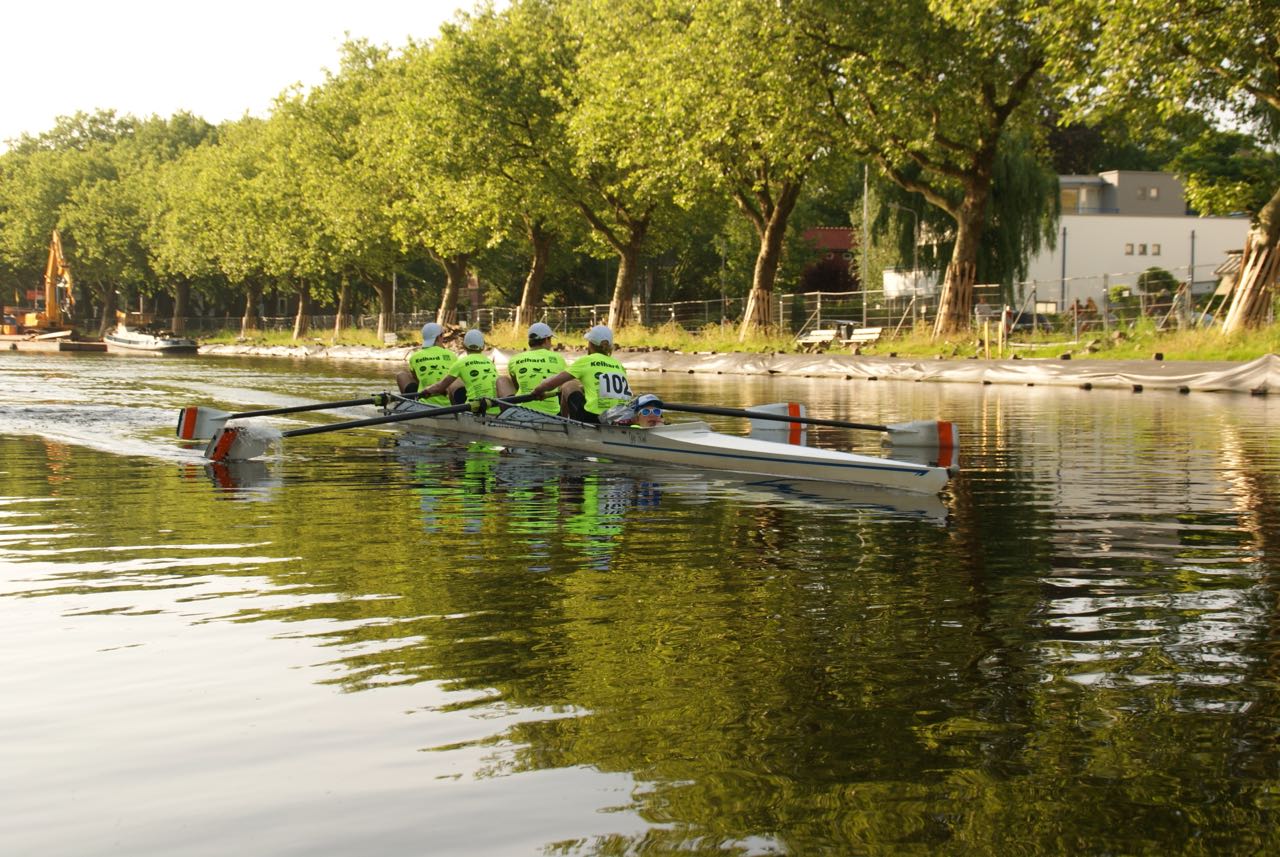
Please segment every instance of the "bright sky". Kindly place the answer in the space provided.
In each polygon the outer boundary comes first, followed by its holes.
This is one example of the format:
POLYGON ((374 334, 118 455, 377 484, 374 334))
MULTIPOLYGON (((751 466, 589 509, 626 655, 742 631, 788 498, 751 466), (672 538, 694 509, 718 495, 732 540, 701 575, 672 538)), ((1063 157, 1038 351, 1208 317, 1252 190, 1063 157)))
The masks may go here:
POLYGON ((308 87, 321 83, 325 69, 337 70, 340 46, 348 36, 401 48, 407 41, 431 39, 458 8, 472 9, 472 0, 134 0, 63 0, 50 4, 27 2, 8 3, 0 14, 0 147, 23 132, 37 134, 51 129, 57 117, 102 108, 140 117, 167 116, 184 109, 215 123, 245 114, 266 115, 275 96, 297 81, 308 87))

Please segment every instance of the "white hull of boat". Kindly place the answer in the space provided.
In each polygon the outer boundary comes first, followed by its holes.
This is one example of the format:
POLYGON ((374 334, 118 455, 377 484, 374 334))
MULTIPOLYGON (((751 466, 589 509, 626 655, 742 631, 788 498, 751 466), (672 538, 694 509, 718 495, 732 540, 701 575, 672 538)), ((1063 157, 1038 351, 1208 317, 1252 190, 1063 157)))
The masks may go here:
MULTIPOLYGON (((404 421, 398 424, 404 430, 483 440, 508 447, 555 450, 584 456, 648 464, 664 464, 714 471, 801 480, 857 485, 934 495, 946 486, 951 473, 943 467, 720 433, 701 421, 680 422, 642 430, 625 426, 597 426, 545 415, 525 408, 511 408, 497 416, 476 415, 468 412, 404 421)), ((425 407, 415 404, 401 404, 396 412, 425 407)))
POLYGON ((162 355, 195 354, 198 349, 198 343, 194 340, 185 337, 159 336, 141 332, 121 329, 105 334, 103 338, 109 353, 124 353, 162 355))

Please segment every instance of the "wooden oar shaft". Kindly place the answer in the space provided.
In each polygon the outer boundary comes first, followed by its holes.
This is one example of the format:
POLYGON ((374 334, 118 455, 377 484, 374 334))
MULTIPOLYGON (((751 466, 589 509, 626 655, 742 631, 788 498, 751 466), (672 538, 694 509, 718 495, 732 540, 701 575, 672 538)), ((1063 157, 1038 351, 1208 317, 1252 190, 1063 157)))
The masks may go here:
POLYGON ((891 431, 890 427, 883 425, 869 424, 817 418, 781 415, 754 411, 747 409, 736 409, 678 403, 662 402, 661 407, 666 410, 713 415, 741 417, 799 424, 879 431, 891 431))
MULTIPOLYGON (((409 411, 347 422, 309 427, 287 431, 282 434, 283 437, 293 437, 386 424, 401 421, 442 416, 469 411, 476 407, 481 407, 484 399, 456 405, 419 411, 409 411)), ((533 395, 526 395, 500 400, 506 403, 515 404, 534 399, 533 395)))

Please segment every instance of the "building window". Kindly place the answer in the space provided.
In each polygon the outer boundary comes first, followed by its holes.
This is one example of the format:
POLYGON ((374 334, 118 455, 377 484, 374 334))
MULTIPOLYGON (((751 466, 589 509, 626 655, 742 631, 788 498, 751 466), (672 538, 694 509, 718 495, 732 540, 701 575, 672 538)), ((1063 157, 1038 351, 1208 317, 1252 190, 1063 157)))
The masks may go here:
POLYGON ((1156 256, 1161 255, 1161 244, 1157 243, 1153 243, 1151 246, 1151 255, 1156 256))
POLYGON ((1152 200, 1158 199, 1159 195, 1159 191, 1158 187, 1151 187, 1148 194, 1148 198, 1152 200))
POLYGON ((1147 255, 1147 245, 1144 243, 1138 245, 1138 255, 1143 255, 1143 256, 1147 255))
POLYGON ((1137 188, 1137 197, 1140 201, 1147 198, 1147 188, 1143 187, 1137 188))
POLYGON ((1131 243, 1126 243, 1124 246, 1124 254, 1130 256, 1134 255, 1134 245, 1131 243))

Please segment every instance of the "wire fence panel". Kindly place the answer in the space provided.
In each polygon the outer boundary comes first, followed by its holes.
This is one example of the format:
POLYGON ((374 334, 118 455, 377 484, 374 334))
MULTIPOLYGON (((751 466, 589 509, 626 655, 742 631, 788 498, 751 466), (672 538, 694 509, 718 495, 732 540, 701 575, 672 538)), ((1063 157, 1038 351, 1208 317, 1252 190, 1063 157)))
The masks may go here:
MULTIPOLYGON (((1204 318, 1221 317, 1226 296, 1212 297, 1212 283, 1197 280, 1194 290, 1187 286, 1195 270, 1186 267, 1110 274, 1015 283, 1009 288, 982 283, 974 287, 974 320, 977 325, 1005 313, 1013 319, 1044 317, 1046 325, 1073 330, 1129 326, 1145 316, 1162 325, 1212 323, 1204 318)), ((880 328, 883 338, 933 326, 939 300, 935 289, 923 289, 915 293, 878 289, 869 291, 784 293, 775 295, 775 329, 798 338, 814 330, 834 328, 880 328)), ((740 325, 745 309, 745 297, 722 297, 698 301, 635 303, 629 322, 654 327, 673 325, 695 332, 711 325, 740 325)), ((563 334, 607 322, 609 303, 542 308, 526 322, 542 321, 563 334)), ((487 330, 515 321, 517 307, 485 307, 473 311, 463 306, 458 313, 459 324, 487 330)), ((240 317, 188 317, 185 329, 195 334, 241 330, 240 317)), ((434 310, 394 315, 388 332, 415 332, 425 323, 436 320, 434 310)), ((265 332, 293 331, 294 316, 265 316, 257 320, 256 329, 265 332)), ((310 316, 307 337, 317 339, 334 330, 335 315, 310 316)), ((378 328, 377 314, 349 316, 345 326, 372 331, 378 328)))

